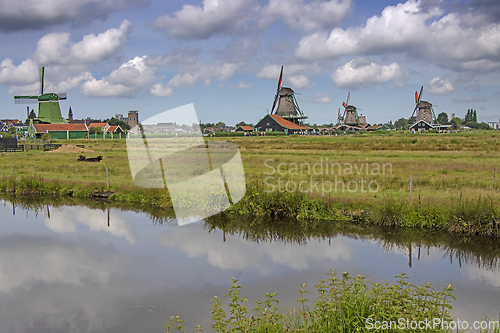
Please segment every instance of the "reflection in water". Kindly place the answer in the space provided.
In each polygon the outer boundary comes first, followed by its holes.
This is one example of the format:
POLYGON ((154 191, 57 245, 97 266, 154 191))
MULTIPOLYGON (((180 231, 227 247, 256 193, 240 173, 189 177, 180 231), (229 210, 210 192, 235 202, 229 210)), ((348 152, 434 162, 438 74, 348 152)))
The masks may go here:
POLYGON ((96 201, 84 206, 75 203, 5 201, 1 209, 0 240, 0 332, 30 332, 34 330, 52 332, 85 332, 94 331, 147 332, 160 331, 169 316, 179 314, 191 325, 202 324, 206 329, 210 327, 210 300, 215 295, 224 296, 232 276, 238 278, 244 286, 243 295, 253 301, 267 292, 278 292, 281 305, 299 298, 296 292, 299 282, 312 286, 332 268, 368 276, 375 282, 394 282, 393 277, 403 271, 415 279, 412 283, 419 284, 429 280, 438 290, 448 281, 456 285, 455 315, 498 315, 498 301, 500 294, 499 261, 499 244, 493 240, 455 236, 436 232, 379 228, 323 229, 311 221, 300 223, 290 221, 222 216, 212 217, 196 225, 178 227, 170 212, 157 208, 142 212, 137 209, 118 209, 108 202, 96 201))

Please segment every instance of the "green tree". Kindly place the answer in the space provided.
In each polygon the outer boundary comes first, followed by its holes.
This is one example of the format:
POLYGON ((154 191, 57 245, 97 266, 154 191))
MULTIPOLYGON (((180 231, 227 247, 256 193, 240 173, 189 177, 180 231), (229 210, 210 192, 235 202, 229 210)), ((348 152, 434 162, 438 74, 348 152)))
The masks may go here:
POLYGON ((120 120, 113 117, 111 118, 106 120, 105 122, 106 122, 111 126, 119 126, 125 131, 130 130, 130 126, 125 122, 120 120))
POLYGON ((437 118, 437 122, 440 124, 447 125, 449 124, 449 121, 448 114, 444 112, 443 112, 439 114, 437 118))
POLYGON ((227 125, 223 122, 217 122, 215 125, 216 128, 224 127, 227 125))
POLYGON ((89 129, 89 134, 102 134, 103 132, 101 128, 96 127, 92 127, 90 128, 89 129))
POLYGON ((403 129, 407 127, 408 125, 408 120, 404 118, 401 118, 394 122, 394 125, 393 125, 395 129, 403 129))
POLYGON ((456 117, 452 119, 451 122, 450 122, 454 129, 456 130, 460 129, 462 122, 463 122, 461 118, 456 117))

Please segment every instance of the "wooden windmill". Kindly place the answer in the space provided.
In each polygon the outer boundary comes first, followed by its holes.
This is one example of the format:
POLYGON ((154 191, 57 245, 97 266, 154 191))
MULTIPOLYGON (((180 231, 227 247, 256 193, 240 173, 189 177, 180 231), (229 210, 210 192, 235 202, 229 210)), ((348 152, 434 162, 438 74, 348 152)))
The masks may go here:
POLYGON ((68 123, 68 121, 62 118, 62 117, 59 105, 59 100, 65 100, 67 97, 67 93, 44 93, 44 67, 39 67, 40 92, 39 95, 23 96, 14 96, 15 102, 16 104, 33 103, 38 103, 38 116, 34 120, 35 123, 47 123, 51 124, 64 123, 68 123))
POLYGON ((361 123, 360 121, 360 117, 358 116, 357 109, 354 105, 349 105, 350 96, 350 92, 348 92, 347 101, 342 103, 342 104, 344 108, 344 112, 342 116, 340 116, 340 110, 339 113, 339 123, 349 125, 357 125, 361 123))
POLYGON ((282 65, 277 89, 273 104, 271 111, 271 114, 275 114, 281 117, 294 123, 298 123, 302 122, 302 120, 307 118, 300 109, 292 89, 288 87, 282 87, 283 67, 282 65), (274 111, 277 102, 279 103, 276 109, 274 111))
POLYGON ((416 122, 418 122, 422 120, 432 125, 433 123, 437 123, 435 114, 431 103, 424 101, 421 100, 423 90, 423 86, 422 86, 420 91, 420 95, 418 92, 415 92, 415 102, 416 104, 412 114, 411 119, 414 115, 416 110, 418 109, 417 117, 416 122))

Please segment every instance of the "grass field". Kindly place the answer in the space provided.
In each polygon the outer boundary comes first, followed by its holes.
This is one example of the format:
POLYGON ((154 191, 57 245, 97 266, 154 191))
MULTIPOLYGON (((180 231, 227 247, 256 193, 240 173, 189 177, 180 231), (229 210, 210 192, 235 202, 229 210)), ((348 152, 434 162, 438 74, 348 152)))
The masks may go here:
MULTIPOLYGON (((333 205, 337 209, 344 207, 352 213, 379 207, 377 219, 390 221, 391 214, 417 214, 411 208, 420 209, 461 210, 461 218, 470 219, 477 215, 491 216, 495 225, 490 228, 498 229, 500 193, 494 170, 500 166, 500 132, 496 131, 475 132, 475 133, 423 134, 391 132, 358 134, 342 136, 239 137, 205 139, 232 142, 239 147, 243 163, 247 185, 247 194, 237 210, 243 214, 263 214, 280 216, 280 208, 289 217, 301 217, 300 209, 275 206, 276 202, 288 200, 288 205, 296 206, 305 204, 301 198, 333 205), (263 202, 258 200, 276 201, 263 202)), ((100 163, 77 162, 80 153, 58 153, 39 151, 0 154, 0 191, 10 191, 61 195, 88 196, 96 189, 100 191, 106 189, 106 167, 108 171, 110 188, 115 194, 111 199, 125 201, 133 201, 163 206, 171 206, 167 190, 141 189, 133 183, 128 162, 125 140, 61 140, 56 143, 69 144, 80 144, 96 152, 82 154, 88 157, 105 156, 100 163)), ((311 218, 325 218, 324 214, 311 214, 311 218)), ((456 231, 464 231, 462 226, 455 226, 456 231)), ((335 215, 330 209, 326 214, 335 215)), ((400 225, 409 224, 401 220, 400 225)), ((441 214, 433 217, 439 219, 441 214)))

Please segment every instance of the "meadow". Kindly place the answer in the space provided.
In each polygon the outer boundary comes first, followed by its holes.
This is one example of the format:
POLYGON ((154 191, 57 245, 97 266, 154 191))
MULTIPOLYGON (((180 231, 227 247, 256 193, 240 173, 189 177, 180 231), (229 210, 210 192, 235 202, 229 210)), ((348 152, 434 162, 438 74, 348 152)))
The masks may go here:
MULTIPOLYGON (((256 215, 291 218, 299 221, 335 221, 342 224, 363 223, 393 226, 432 228, 454 232, 495 237, 500 237, 500 193, 496 173, 500 160, 500 133, 494 130, 474 133, 420 134, 393 132, 380 132, 334 136, 271 136, 216 138, 205 138, 206 141, 231 141, 239 147, 247 185, 247 195, 229 210, 227 214, 256 215)), ((59 140, 54 143, 83 145, 93 151, 82 154, 88 157, 105 156, 100 163, 78 162, 79 153, 62 153, 38 151, 29 151, 21 153, 0 153, 0 191, 20 195, 35 194, 59 196, 90 197, 107 193, 106 167, 108 171, 109 191, 106 198, 125 203, 151 205, 167 208, 172 208, 167 189, 143 189, 134 184, 129 167, 125 140, 59 140)))

